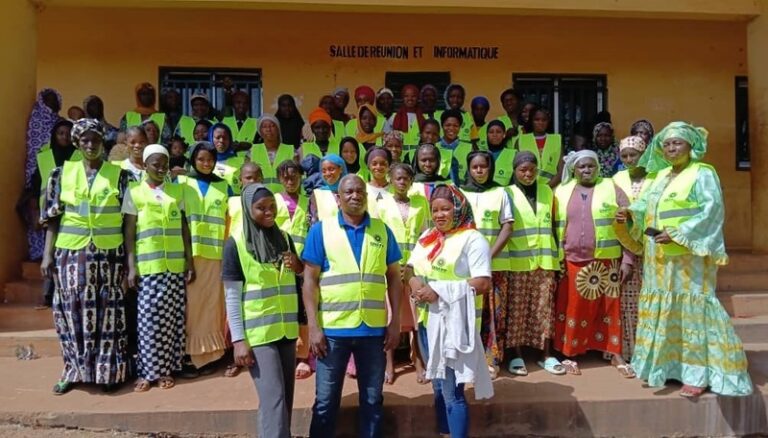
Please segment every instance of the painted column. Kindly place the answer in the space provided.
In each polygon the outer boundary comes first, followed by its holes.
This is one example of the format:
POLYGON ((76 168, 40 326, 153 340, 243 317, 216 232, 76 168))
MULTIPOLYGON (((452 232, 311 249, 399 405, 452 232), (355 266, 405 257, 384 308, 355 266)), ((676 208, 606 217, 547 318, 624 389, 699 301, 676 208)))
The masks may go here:
POLYGON ((768 253, 768 0, 759 0, 762 11, 761 15, 751 21, 747 27, 749 118, 751 169, 751 180, 752 248, 754 252, 768 253))

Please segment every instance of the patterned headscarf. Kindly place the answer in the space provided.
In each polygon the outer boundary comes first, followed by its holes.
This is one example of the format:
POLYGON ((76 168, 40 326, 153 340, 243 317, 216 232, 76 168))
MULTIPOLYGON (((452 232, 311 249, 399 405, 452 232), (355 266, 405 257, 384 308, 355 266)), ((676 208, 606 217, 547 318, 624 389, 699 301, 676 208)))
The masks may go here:
POLYGON ((642 138, 638 136, 630 136, 622 139, 619 146, 620 151, 626 148, 634 149, 641 153, 645 151, 647 146, 642 138))
POLYGON ((73 127, 71 133, 72 144, 79 148, 79 139, 87 132, 94 132, 103 138, 105 134, 103 125, 99 120, 84 118, 73 122, 73 127))
POLYGON ((669 124, 654 137, 649 148, 645 152, 641 158, 638 165, 646 168, 647 172, 656 172, 672 165, 664 158, 663 147, 664 141, 673 138, 678 138, 684 140, 691 146, 691 150, 690 154, 693 161, 699 161, 703 158, 707 151, 707 142, 708 132, 705 128, 697 127, 682 121, 677 121, 669 124))
POLYGON ((641 127, 646 129, 649 133, 652 140, 655 133, 654 128, 650 121, 646 119, 640 119, 635 122, 631 125, 630 132, 631 133, 635 132, 636 129, 641 127))
POLYGON ((594 159, 598 166, 598 173, 600 170, 601 164, 599 160, 598 155, 595 151, 586 149, 584 150, 571 152, 563 158, 564 162, 561 184, 565 185, 573 179, 574 171, 576 164, 583 159, 588 158, 594 159))
POLYGON ((62 97, 56 90, 49 88, 43 88, 38 94, 30 115, 28 122, 27 135, 27 152, 25 172, 25 183, 28 185, 37 167, 37 154, 43 145, 49 142, 51 133, 53 126, 59 121, 60 116, 45 104, 44 97, 47 93, 54 93, 58 101, 60 108, 62 103, 62 97))
POLYGON ((593 130, 593 141, 594 149, 598 157, 598 163, 600 166, 600 175, 604 177, 612 177, 616 170, 616 167, 620 161, 620 156, 619 151, 614 134, 614 129, 611 123, 607 122, 601 122, 596 124, 593 130), (611 145, 604 150, 597 146, 596 139, 599 132, 603 129, 609 129, 611 132, 611 145))
POLYGON ((459 231, 476 228, 471 206, 462 192, 456 187, 452 185, 440 185, 434 189, 430 197, 430 205, 436 199, 446 199, 452 202, 454 206, 454 211, 453 222, 450 230, 446 232, 442 232, 433 226, 418 242, 423 246, 428 246, 434 243, 434 247, 427 256, 428 261, 433 261, 438 256, 445 245, 445 241, 448 235, 453 234, 459 231))
POLYGON ((355 139, 360 143, 375 143, 379 137, 383 136, 383 132, 375 132, 375 125, 373 132, 369 133, 364 132, 362 126, 361 120, 363 112, 366 110, 372 113, 375 119, 378 117, 378 112, 374 106, 366 103, 361 106, 358 111, 358 117, 357 130, 355 135, 355 139))

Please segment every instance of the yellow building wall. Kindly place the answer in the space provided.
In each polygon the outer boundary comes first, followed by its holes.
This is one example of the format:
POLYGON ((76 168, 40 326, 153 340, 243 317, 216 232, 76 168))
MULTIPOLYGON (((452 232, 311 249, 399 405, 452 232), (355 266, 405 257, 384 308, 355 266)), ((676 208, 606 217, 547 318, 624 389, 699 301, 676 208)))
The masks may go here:
POLYGON ((493 116, 502 113, 497 95, 512 84, 512 73, 537 72, 607 74, 608 106, 620 137, 626 135, 632 120, 648 117, 658 129, 671 120, 686 119, 710 130, 710 151, 706 159, 717 166, 724 189, 727 208, 726 236, 729 247, 749 247, 751 236, 749 172, 735 172, 734 136, 734 76, 746 74, 746 26, 745 22, 496 16, 467 16, 306 13, 250 10, 101 9, 49 7, 40 15, 38 23, 38 85, 58 88, 65 97, 65 107, 80 103, 88 94, 99 94, 106 102, 108 119, 116 124, 121 114, 134 106, 133 87, 140 81, 157 82, 158 66, 239 67, 262 68, 266 111, 274 112, 276 96, 285 92, 295 95, 305 115, 317 104, 319 97, 340 85, 352 88, 361 84, 382 87, 385 71, 450 71, 452 80, 466 85, 468 96, 485 95, 491 99, 493 116), (425 46, 424 59, 330 59, 330 44, 395 44, 425 46), (499 46, 499 60, 480 61, 432 59, 431 45, 499 46))
POLYGON ((0 133, 0 141, 5 151, 3 161, 3 170, 0 175, 0 218, 0 285, 18 276, 20 271, 19 264, 25 256, 25 236, 22 224, 15 211, 15 205, 23 188, 26 151, 25 141, 27 118, 35 99, 36 51, 35 12, 31 3, 25 0, 13 0, 3 3, 3 26, 0 26, 0 39, 5 42, 0 48, 0 59, 5 60, 6 64, 0 71, 0 95, 2 99, 0 106, 0 120, 4 121, 4 126, 0 133))

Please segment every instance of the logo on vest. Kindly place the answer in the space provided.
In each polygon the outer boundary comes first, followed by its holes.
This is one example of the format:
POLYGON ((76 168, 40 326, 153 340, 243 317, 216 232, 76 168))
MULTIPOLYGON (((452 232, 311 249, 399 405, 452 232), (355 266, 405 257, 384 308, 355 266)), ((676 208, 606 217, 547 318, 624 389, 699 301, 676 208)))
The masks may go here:
POLYGON ((216 199, 214 202, 214 205, 217 207, 221 207, 222 201, 220 199, 216 199))
POLYGON ((382 237, 380 235, 376 234, 377 235, 373 235, 373 241, 370 242, 370 245, 378 248, 382 248, 385 246, 380 242, 382 241, 382 237))
POLYGON ((671 192, 670 194, 669 192, 668 198, 673 199, 677 196, 677 193, 675 192, 671 192))
POLYGON ((179 215, 179 211, 177 210, 171 210, 170 214, 172 218, 173 219, 177 219, 177 218, 179 215))

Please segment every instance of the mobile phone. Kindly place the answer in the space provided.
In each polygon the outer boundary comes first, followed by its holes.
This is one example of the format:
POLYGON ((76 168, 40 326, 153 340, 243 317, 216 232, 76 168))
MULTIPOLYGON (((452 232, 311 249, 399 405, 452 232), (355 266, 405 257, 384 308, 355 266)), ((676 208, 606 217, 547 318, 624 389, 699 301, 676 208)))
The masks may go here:
POLYGON ((648 227, 644 232, 645 235, 652 237, 654 237, 662 233, 662 231, 651 227, 648 227))

